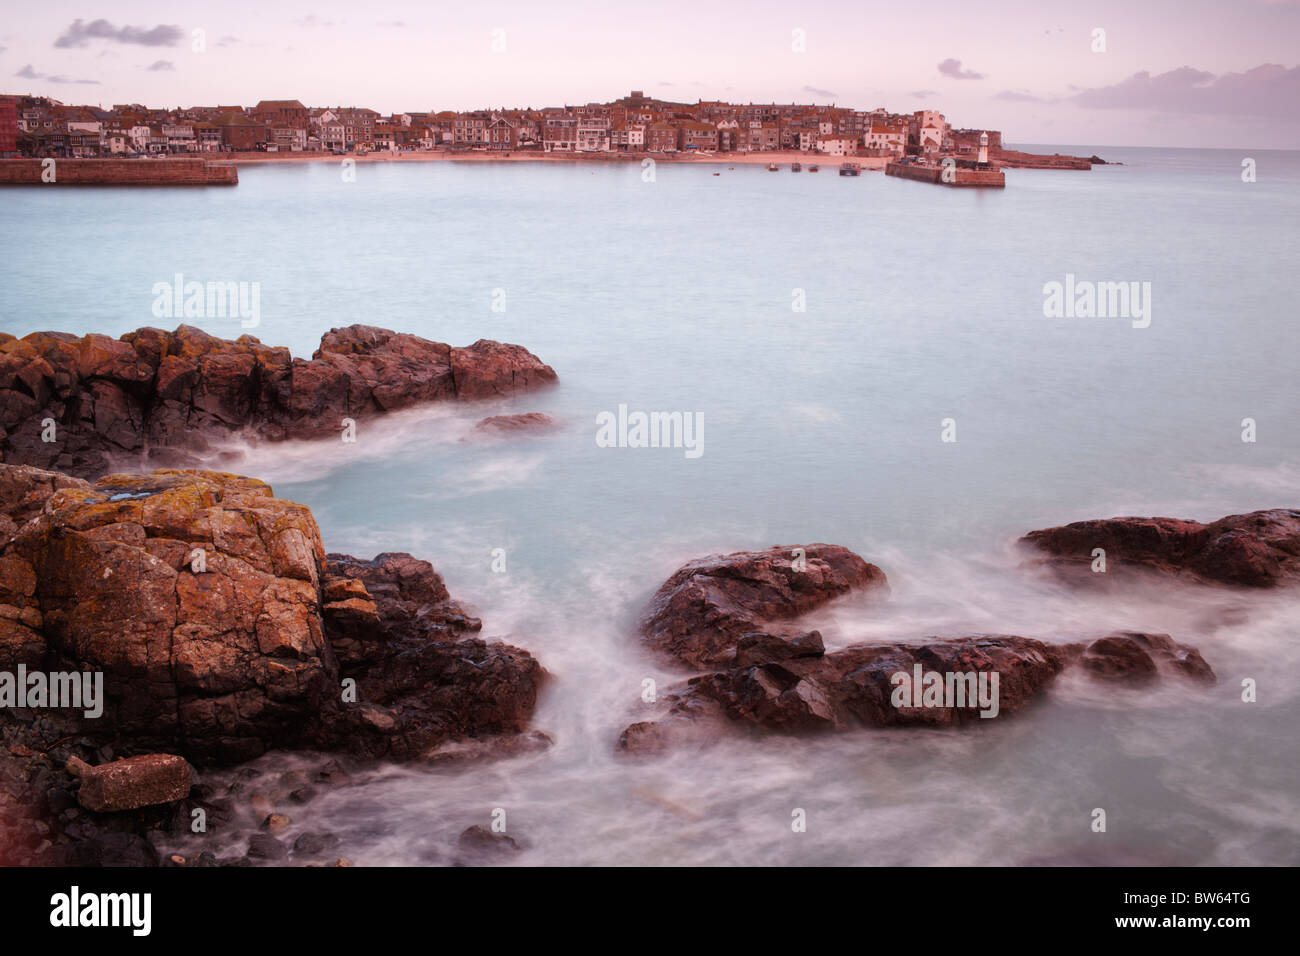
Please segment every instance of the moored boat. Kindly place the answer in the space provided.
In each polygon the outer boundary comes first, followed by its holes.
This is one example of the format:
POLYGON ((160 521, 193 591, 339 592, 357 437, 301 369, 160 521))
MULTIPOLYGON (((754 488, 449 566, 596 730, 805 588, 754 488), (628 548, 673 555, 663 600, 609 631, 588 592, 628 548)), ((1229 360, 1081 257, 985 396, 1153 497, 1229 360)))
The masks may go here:
POLYGON ((839 169, 840 176, 856 176, 860 175, 861 169, 861 165, 851 162, 844 162, 839 169))
POLYGON ((800 172, 802 169, 802 165, 797 162, 791 164, 791 172, 800 172))

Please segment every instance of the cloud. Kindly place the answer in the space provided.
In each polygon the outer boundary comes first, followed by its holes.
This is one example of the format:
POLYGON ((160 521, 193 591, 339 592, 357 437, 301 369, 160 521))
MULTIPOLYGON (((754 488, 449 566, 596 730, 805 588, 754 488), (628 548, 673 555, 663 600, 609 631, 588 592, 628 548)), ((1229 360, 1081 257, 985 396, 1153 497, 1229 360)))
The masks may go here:
POLYGON ((106 19, 97 19, 88 23, 78 18, 56 39, 54 46, 60 48, 79 48, 88 46, 92 39, 100 39, 116 43, 149 46, 173 46, 179 43, 183 35, 181 27, 173 25, 160 25, 150 28, 130 26, 115 27, 106 19))
POLYGON ((1278 64, 1264 64, 1241 73, 1225 73, 1219 76, 1187 66, 1153 76, 1147 71, 1136 73, 1115 85, 1084 90, 1073 97, 1074 102, 1085 108, 1150 110, 1175 113, 1260 115, 1292 120, 1300 119, 1300 67, 1287 68, 1278 64))
POLYGON ((175 66, 172 61, 158 60, 145 69, 148 71, 175 71, 175 66))
POLYGON ((1054 99, 1040 97, 1023 90, 1003 90, 993 96, 994 100, 1013 102, 1023 102, 1046 103, 1056 102, 1054 99))
POLYGON ((99 85, 100 81, 88 79, 74 79, 59 75, 46 75, 36 72, 31 64, 27 64, 14 74, 15 76, 28 79, 42 79, 49 83, 60 84, 93 85, 99 85))
POLYGON ((838 95, 832 91, 818 88, 808 85, 803 87, 802 92, 808 93, 815 96, 836 99, 838 95))
POLYGON ((936 91, 926 89, 928 90, 921 90, 913 91, 908 95, 912 97, 925 99, 937 95, 936 91))
POLYGON ((961 61, 953 58, 943 60, 936 67, 941 74, 957 79, 969 79, 976 80, 984 78, 984 74, 962 68, 961 61))
POLYGON ((225 47, 234 45, 240 42, 238 38, 233 36, 227 35, 220 38, 215 46, 221 47, 225 47))
POLYGON ((293 22, 297 25, 307 27, 328 27, 333 26, 332 21, 323 20, 312 14, 293 22))

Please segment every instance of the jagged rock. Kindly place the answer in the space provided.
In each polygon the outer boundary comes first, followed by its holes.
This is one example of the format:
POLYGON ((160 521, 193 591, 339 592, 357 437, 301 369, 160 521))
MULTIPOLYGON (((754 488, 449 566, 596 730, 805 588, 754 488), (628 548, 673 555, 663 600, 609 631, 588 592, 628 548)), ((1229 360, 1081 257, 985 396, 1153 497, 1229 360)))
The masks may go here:
POLYGON ((738 640, 733 663, 735 667, 746 667, 773 661, 822 656, 825 650, 821 633, 815 630, 801 635, 797 635, 787 639, 759 632, 742 635, 738 640))
POLYGON ((345 417, 356 420, 428 402, 477 400, 513 396, 557 381, 554 371, 522 347, 483 340, 462 348, 358 324, 326 333, 311 360, 293 359, 286 348, 265 346, 249 334, 230 342, 183 324, 172 333, 148 327, 117 338, 38 331, 19 339, 0 332, 0 461, 55 469, 85 477, 97 477, 121 461, 139 468, 143 451, 154 465, 197 465, 197 454, 240 430, 266 440, 337 436, 345 417))
POLYGON ((453 602, 432 565, 405 554, 383 554, 371 561, 325 554, 315 521, 306 507, 276 498, 263 481, 215 472, 158 471, 147 475, 109 475, 91 484, 28 468, 0 464, 0 505, 12 508, 16 528, 0 554, 0 670, 23 662, 49 670, 91 670, 104 672, 104 716, 80 721, 87 739, 133 753, 168 750, 201 764, 239 762, 273 748, 315 747, 349 750, 364 756, 413 757, 446 742, 525 730, 544 671, 526 651, 475 637, 482 624, 453 602), (356 701, 345 701, 340 682, 356 679, 356 701))
POLYGON ((912 680, 919 665, 922 673, 998 675, 996 716, 1020 710, 1065 667, 1066 658, 1058 647, 1019 636, 974 636, 913 643, 879 643, 856 645, 830 654, 783 658, 753 663, 690 679, 685 686, 664 698, 666 713, 655 721, 641 721, 625 729, 618 742, 621 750, 643 753, 661 751, 670 741, 718 733, 730 722, 769 731, 802 732, 841 729, 854 726, 949 725, 980 719, 983 708, 978 698, 929 706, 911 706, 912 697, 903 697, 903 706, 894 706, 895 674, 906 674, 912 680))
POLYGON ((733 663, 741 639, 753 634, 784 636, 779 626, 854 590, 888 592, 885 573, 839 545, 811 544, 707 557, 685 564, 662 585, 651 600, 640 629, 652 646, 699 670, 733 663))
POLYGON ((1247 587, 1271 587, 1300 581, 1300 510, 1275 509, 1225 517, 1209 524, 1170 518, 1125 517, 1077 522, 1068 525, 1030 532, 1020 541, 1040 553, 1043 562, 1075 579, 1101 584, 1126 569, 1137 568, 1200 582, 1247 587), (1106 574, 1093 573, 1091 569, 1097 547, 1105 551, 1106 574))
POLYGON ((41 657, 50 670, 87 669, 104 672, 105 714, 86 723, 86 733, 101 741, 128 740, 135 751, 169 750, 199 761, 234 761, 260 755, 269 740, 288 745, 300 739, 319 716, 323 694, 332 683, 333 659, 324 637, 317 592, 324 551, 314 519, 306 507, 274 498, 270 487, 260 481, 222 473, 162 471, 147 475, 115 475, 59 489, 16 532, 3 557, 27 562, 35 575, 35 599, 43 618, 41 657))
POLYGON ((384 553, 367 562, 347 555, 329 554, 326 574, 336 594, 355 593, 359 583, 367 596, 325 605, 326 627, 338 656, 341 678, 356 679, 360 706, 344 707, 339 719, 327 730, 327 740, 365 756, 417 757, 446 742, 488 734, 519 734, 525 729, 545 673, 535 659, 520 649, 475 637, 482 624, 451 599, 441 578, 429 563, 403 553, 384 553))

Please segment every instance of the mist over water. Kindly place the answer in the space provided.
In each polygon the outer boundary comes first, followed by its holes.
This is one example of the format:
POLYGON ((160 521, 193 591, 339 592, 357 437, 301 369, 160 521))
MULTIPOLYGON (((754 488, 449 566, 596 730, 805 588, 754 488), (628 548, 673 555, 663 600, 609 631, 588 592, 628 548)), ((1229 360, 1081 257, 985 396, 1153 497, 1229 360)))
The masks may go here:
MULTIPOLYGON (((947 190, 868 173, 857 179, 746 167, 661 165, 653 185, 631 164, 363 164, 349 186, 333 164, 244 167, 236 190, 7 191, 3 214, 24 227, 0 231, 6 279, 4 331, 122 332, 151 324, 152 283, 185 277, 262 283, 262 326, 195 321, 214 335, 251 334, 309 356, 326 329, 361 321, 464 346, 481 337, 521 343, 557 369, 560 387, 509 403, 424 409, 358 423, 357 440, 230 447, 212 465, 257 476, 313 510, 329 550, 362 556, 401 549, 430 560, 491 636, 529 649, 551 673, 533 724, 555 742, 544 752, 465 766, 379 766, 293 810, 293 829, 338 833, 339 853, 360 864, 454 863, 458 833, 504 807, 522 864, 1286 864, 1300 861, 1300 747, 1297 742, 1300 597, 1137 582, 1107 591, 1071 590, 1027 567, 1012 542, 1030 529, 1119 513, 1199 518, 1300 504, 1300 417, 1293 368, 1300 336, 1290 303, 1300 209, 1300 155, 1259 151, 1257 183, 1241 184, 1238 152, 1085 148, 1129 165, 1082 172, 1008 171, 1005 192, 947 190), (687 674, 640 647, 632 628, 648 597, 679 564, 705 554, 818 541, 847 545, 887 572, 889 600, 840 602, 807 619, 834 649, 861 642, 1003 632, 1065 643, 1124 629, 1159 631, 1200 650, 1220 678, 1209 690, 1169 678, 1141 691, 1096 683, 1068 670, 1025 711, 955 730, 867 730, 807 738, 735 736, 652 759, 616 756, 618 732, 657 711, 640 701, 642 679, 655 678, 661 696, 687 674), (1042 317, 1043 285, 1065 277, 1153 283, 1153 324, 1042 317), (628 408, 704 414, 704 451, 596 447, 596 414, 628 408), (490 438, 472 428, 485 415, 542 410, 560 422, 555 431, 490 438), (1258 703, 1240 702, 1242 678, 1259 681, 1258 703), (1107 809, 1108 833, 1089 831, 1093 807, 1107 809), (1258 443, 1240 441, 1242 418, 1257 419, 1258 443), (940 443, 940 421, 956 419, 958 442, 940 443), (792 809, 807 810, 807 833, 791 833, 792 809), (506 549, 507 574, 492 573, 492 548, 506 549), (792 289, 805 290, 808 312, 791 312, 792 289), (493 289, 506 290, 506 313, 490 310, 493 289)), ((254 766, 281 771, 310 758, 272 753, 254 766)))

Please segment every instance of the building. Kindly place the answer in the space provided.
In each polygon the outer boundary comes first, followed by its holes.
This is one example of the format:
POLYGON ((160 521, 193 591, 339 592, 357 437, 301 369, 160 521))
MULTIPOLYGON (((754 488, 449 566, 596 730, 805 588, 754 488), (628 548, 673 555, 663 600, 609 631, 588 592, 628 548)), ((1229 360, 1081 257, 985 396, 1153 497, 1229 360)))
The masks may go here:
POLYGON ((819 152, 832 156, 850 156, 856 154, 858 143, 854 137, 840 134, 821 135, 818 140, 817 148, 819 152))
POLYGON ((518 125, 515 121, 499 115, 492 119, 487 129, 487 144, 490 150, 513 150, 519 146, 518 125))
MULTIPOLYGON (((240 110, 231 110, 220 114, 211 121, 211 126, 218 130, 224 148, 233 151, 250 151, 259 149, 268 141, 268 127, 247 116, 240 110)), ((143 141, 143 137, 136 137, 137 149, 142 152, 147 151, 147 141, 143 141)))
POLYGON ((908 134, 906 125, 901 123, 891 123, 882 119, 875 119, 864 135, 863 141, 866 148, 877 155, 885 155, 882 150, 901 158, 906 152, 908 134))
POLYGON ((310 110, 297 100, 263 100, 249 111, 253 119, 266 125, 307 129, 310 119, 310 110))
POLYGON ((679 134, 677 128, 669 122, 652 123, 646 130, 646 149, 651 152, 676 152, 679 134))
POLYGON ((577 145, 577 118, 564 115, 546 115, 542 129, 543 135, 543 147, 545 152, 569 152, 576 151, 577 145))
POLYGON ((268 142, 274 144, 278 151, 296 152, 305 150, 307 143, 307 129, 291 126, 274 126, 271 130, 271 136, 268 142))
POLYGON ((586 116, 580 116, 575 128, 575 149, 579 152, 600 152, 609 151, 611 147, 610 126, 610 121, 606 118, 588 112, 586 116))
POLYGON ((681 135, 680 148, 684 150, 698 150, 717 151, 719 142, 717 128, 707 123, 691 121, 687 121, 680 124, 681 135))
POLYGON ((646 139, 646 129, 644 124, 624 122, 612 127, 610 131, 610 142, 613 149, 624 151, 639 151, 645 149, 646 139))
POLYGON ((0 96, 0 157, 11 158, 17 155, 18 149, 17 143, 19 130, 16 98, 11 96, 0 96))
POLYGON ((493 120, 491 114, 486 111, 476 111, 457 115, 453 124, 453 143, 458 146, 486 146, 488 142, 488 129, 493 120))

